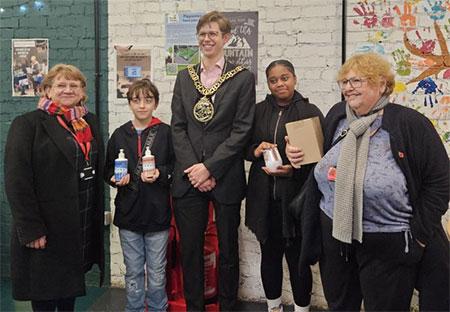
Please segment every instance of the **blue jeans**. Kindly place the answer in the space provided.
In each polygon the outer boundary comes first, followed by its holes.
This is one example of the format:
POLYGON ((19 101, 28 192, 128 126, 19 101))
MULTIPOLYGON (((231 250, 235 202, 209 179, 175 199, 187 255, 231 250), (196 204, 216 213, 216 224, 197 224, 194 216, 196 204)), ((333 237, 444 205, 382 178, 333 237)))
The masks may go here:
POLYGON ((164 311, 168 308, 166 289, 166 255, 169 232, 169 230, 159 232, 147 233, 141 233, 120 229, 119 232, 126 270, 125 278, 127 302, 126 307, 126 312, 140 312, 145 310, 145 303, 147 303, 148 311, 164 311), (145 272, 144 268, 146 268, 147 274, 147 291, 145 291, 145 272))

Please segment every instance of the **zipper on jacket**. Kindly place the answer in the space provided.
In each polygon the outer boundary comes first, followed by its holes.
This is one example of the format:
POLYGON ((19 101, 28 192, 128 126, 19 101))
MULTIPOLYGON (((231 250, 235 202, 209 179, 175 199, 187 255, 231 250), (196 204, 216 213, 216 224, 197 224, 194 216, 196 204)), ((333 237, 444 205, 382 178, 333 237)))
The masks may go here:
MULTIPOLYGON (((274 134, 273 140, 274 144, 277 144, 276 140, 277 136, 278 128, 281 117, 283 113, 283 110, 280 110, 278 114, 277 122, 276 122, 274 134)), ((273 195, 273 199, 276 199, 276 182, 277 180, 275 176, 274 175, 273 195)))

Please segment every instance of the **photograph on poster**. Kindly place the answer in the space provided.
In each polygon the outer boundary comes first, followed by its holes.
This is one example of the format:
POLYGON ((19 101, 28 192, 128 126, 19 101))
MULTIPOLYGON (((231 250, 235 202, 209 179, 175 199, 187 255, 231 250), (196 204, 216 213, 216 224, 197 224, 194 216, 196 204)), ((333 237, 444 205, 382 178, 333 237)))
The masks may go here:
POLYGON ((115 45, 116 55, 116 76, 117 94, 117 98, 122 99, 126 99, 129 86, 136 80, 146 78, 151 80, 152 75, 151 70, 151 52, 150 48, 136 47, 133 45, 115 45))
POLYGON ((200 55, 196 35, 196 25, 199 19, 204 13, 198 12, 190 13, 167 14, 165 26, 166 32, 166 43, 165 47, 166 51, 165 63, 167 76, 174 76, 189 65, 199 63, 200 59, 200 55))
POLYGON ((44 76, 48 70, 48 39, 12 39, 12 64, 11 68, 12 72, 12 96, 39 96, 40 92, 40 85, 44 76))

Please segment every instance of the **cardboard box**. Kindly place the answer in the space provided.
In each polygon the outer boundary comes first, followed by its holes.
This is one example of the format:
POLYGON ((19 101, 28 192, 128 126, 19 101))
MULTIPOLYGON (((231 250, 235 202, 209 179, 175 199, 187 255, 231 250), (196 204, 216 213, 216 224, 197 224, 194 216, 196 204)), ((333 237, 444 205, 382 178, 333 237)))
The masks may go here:
POLYGON ((314 117, 308 119, 300 120, 288 123, 285 125, 289 139, 291 145, 298 147, 302 149, 304 153, 304 157, 301 165, 319 162, 323 155, 323 135, 319 117, 314 117))

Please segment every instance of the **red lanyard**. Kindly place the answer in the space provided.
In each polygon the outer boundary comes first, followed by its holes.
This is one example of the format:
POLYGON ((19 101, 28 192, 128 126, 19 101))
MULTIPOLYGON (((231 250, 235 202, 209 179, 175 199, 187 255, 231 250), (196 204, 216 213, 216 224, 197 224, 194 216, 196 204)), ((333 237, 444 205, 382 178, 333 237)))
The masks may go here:
POLYGON ((59 115, 56 115, 57 119, 60 125, 70 132, 78 144, 84 155, 86 161, 89 161, 89 154, 91 147, 90 141, 85 144, 79 140, 75 134, 73 132, 62 119, 59 115))
POLYGON ((141 136, 143 129, 138 135, 138 141, 137 145, 139 146, 137 146, 138 150, 138 158, 141 159, 142 155, 142 147, 141 143, 142 144, 141 136))

